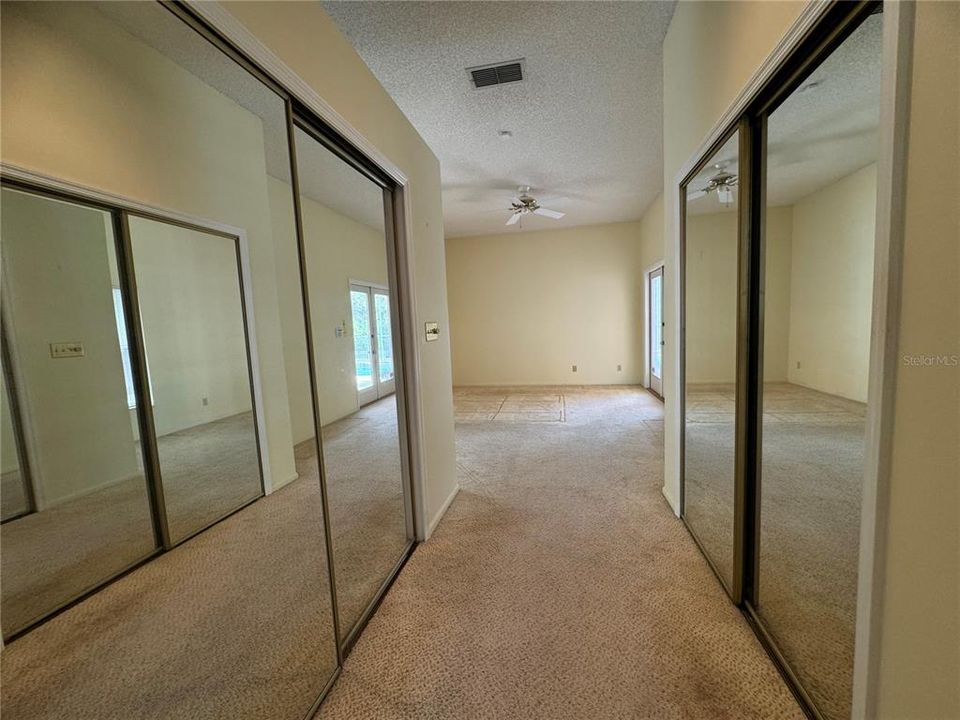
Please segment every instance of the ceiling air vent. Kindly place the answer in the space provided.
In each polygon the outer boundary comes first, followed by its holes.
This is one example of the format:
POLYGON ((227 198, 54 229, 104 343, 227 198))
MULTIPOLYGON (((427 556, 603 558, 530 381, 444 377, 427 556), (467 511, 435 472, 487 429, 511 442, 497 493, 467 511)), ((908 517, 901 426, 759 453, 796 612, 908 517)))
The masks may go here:
POLYGON ((523 77, 522 59, 505 63, 468 68, 467 70, 475 87, 479 88, 508 83, 522 81, 523 77))

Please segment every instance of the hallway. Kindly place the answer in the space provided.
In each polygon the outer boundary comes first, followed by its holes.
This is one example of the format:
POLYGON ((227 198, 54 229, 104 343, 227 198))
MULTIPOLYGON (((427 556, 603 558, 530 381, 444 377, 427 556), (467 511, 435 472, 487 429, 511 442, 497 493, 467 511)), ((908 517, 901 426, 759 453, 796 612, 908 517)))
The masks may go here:
POLYGON ((342 675, 317 716, 324 718, 803 718, 801 711, 739 612, 730 604, 698 550, 662 496, 662 404, 641 388, 622 387, 461 389, 455 393, 459 494, 431 539, 412 556, 346 662, 342 675), (560 397, 564 415, 551 420, 543 416, 544 396, 560 397), (499 402, 521 410, 502 423, 484 408, 499 402), (532 415, 528 422, 519 417, 525 407, 532 415))

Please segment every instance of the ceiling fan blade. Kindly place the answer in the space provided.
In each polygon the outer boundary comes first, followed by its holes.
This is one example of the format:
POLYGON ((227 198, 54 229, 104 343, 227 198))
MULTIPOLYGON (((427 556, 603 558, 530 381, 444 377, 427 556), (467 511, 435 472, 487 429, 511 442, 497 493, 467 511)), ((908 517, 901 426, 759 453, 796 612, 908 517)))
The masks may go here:
POLYGON ((517 212, 512 215, 506 222, 505 224, 508 226, 516 224, 521 219, 521 213, 517 212))
POLYGON ((554 219, 560 219, 564 217, 565 213, 552 210, 540 207, 533 211, 535 214, 547 217, 554 219))
POLYGON ((697 190, 695 191, 688 191, 686 197, 688 201, 702 197, 707 194, 707 190, 697 190))

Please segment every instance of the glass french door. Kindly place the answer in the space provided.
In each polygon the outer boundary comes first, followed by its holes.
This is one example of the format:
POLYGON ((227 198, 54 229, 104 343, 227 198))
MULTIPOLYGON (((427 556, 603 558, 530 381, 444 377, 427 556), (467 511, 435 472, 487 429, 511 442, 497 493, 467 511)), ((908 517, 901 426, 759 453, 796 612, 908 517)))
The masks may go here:
POLYGON ((649 274, 648 278, 649 300, 649 347, 650 389, 662 398, 662 361, 663 339, 663 316, 662 312, 663 288, 663 267, 661 266, 649 274))
POLYGON ((394 356, 390 320, 390 303, 388 290, 376 286, 351 283, 350 291, 353 328, 355 372, 358 402, 361 406, 395 392, 394 356))

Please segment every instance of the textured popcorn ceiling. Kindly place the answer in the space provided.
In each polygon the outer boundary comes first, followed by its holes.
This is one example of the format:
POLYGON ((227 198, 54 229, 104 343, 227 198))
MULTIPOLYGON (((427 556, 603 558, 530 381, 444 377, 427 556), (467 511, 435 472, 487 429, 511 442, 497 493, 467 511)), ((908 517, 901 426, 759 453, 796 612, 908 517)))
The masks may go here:
POLYGON ((662 186, 662 41, 674 8, 673 2, 325 2, 323 6, 441 161, 445 232, 447 237, 517 231, 517 227, 506 228, 507 209, 518 185, 530 185, 543 206, 568 213, 561 221, 527 215, 522 228, 538 229, 638 219, 662 186), (524 82, 474 90, 465 69, 473 66, 525 58, 524 82), (507 142, 497 137, 500 129, 510 130, 514 137, 507 142))
MULTIPOLYGON (((768 123, 767 204, 773 206, 792 205, 804 197, 876 161, 878 152, 881 82, 882 14, 869 17, 771 114, 768 123), (815 87, 804 87, 815 82, 815 87)), ((713 162, 724 164, 726 172, 737 173, 737 150, 735 142, 725 144, 713 162)), ((695 214, 723 211, 714 193, 689 202, 690 211, 695 214)), ((701 189, 716 171, 711 163, 690 184, 691 189, 701 189)))

